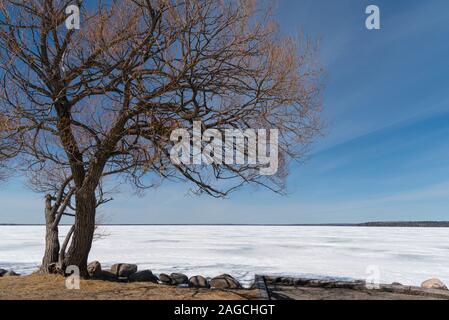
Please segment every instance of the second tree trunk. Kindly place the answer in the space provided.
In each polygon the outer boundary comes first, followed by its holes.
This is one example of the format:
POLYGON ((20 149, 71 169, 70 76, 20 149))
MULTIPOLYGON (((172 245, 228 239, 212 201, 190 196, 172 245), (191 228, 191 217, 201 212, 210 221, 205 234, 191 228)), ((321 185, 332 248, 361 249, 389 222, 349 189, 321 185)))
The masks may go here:
POLYGON ((79 191, 76 195, 76 214, 74 228, 70 246, 65 256, 63 268, 70 266, 77 266, 80 271, 80 275, 84 277, 88 277, 87 268, 87 263, 89 254, 92 244, 95 228, 96 199, 94 191, 79 191))
POLYGON ((58 226, 54 226, 55 215, 52 211, 51 200, 51 196, 46 196, 45 213, 46 228, 45 245, 45 250, 41 268, 42 272, 46 273, 50 271, 49 268, 50 264, 58 262, 60 247, 58 226))

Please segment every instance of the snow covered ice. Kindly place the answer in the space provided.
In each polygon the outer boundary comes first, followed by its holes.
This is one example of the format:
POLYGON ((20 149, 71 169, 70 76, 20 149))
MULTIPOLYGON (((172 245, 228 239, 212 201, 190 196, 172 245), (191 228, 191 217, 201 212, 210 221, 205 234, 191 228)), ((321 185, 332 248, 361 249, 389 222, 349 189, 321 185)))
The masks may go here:
MULTIPOLYGON (((99 260, 105 268, 116 262, 137 263, 140 270, 150 269, 155 273, 183 272, 190 276, 196 275, 213 276, 228 272, 246 284, 254 279, 254 274, 273 274, 297 276, 366 279, 372 266, 380 268, 380 283, 399 282, 403 284, 416 285, 429 278, 436 277, 449 284, 449 228, 390 228, 334 227, 272 226, 101 226, 98 231, 104 236, 95 241, 90 256, 90 260, 99 260)), ((12 269, 20 273, 30 273, 38 267, 43 253, 45 227, 41 226, 0 226, 0 268, 12 269)), ((61 235, 67 231, 68 227, 61 227, 61 235)))

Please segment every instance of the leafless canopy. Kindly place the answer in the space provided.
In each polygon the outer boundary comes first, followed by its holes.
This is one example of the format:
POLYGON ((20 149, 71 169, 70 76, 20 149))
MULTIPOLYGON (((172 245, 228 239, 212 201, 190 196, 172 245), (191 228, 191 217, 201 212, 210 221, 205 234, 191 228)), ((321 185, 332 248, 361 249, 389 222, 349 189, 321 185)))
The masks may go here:
POLYGON ((154 182, 164 178, 187 179, 199 190, 215 196, 223 196, 238 186, 251 182, 264 185, 276 191, 282 190, 285 170, 272 177, 260 176, 257 165, 175 166, 169 159, 170 134, 174 128, 190 128, 194 120, 202 121, 204 129, 251 128, 277 128, 280 133, 280 158, 284 166, 289 158, 298 158, 319 131, 320 91, 320 69, 317 64, 315 46, 305 38, 297 39, 280 36, 269 10, 252 1, 190 0, 126 0, 90 2, 76 1, 81 9, 81 30, 67 30, 65 8, 74 1, 54 0, 0 0, 0 111, 13 125, 2 136, 3 141, 13 141, 25 169, 40 190, 54 189, 55 185, 69 178, 74 188, 97 188, 105 176, 116 174, 140 188, 151 186, 154 182))
POLYGON ((10 124, 7 118, 0 114, 0 181, 4 180, 8 176, 7 166, 9 159, 13 158, 16 154, 15 149, 7 138, 10 128, 11 130, 10 124))

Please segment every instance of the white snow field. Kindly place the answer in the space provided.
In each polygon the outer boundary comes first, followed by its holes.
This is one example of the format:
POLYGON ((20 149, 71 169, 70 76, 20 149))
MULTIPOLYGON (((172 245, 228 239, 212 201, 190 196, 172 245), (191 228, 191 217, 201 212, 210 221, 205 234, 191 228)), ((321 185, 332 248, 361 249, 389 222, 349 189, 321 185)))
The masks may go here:
MULTIPOLYGON (((114 263, 135 263, 139 265, 139 270, 149 268, 155 273, 183 272, 190 276, 196 275, 213 276, 228 272, 246 284, 254 279, 254 274, 273 274, 298 276, 367 279, 378 271, 381 283, 399 282, 404 284, 417 285, 428 278, 437 277, 449 285, 449 228, 377 228, 343 227, 255 226, 101 226, 99 232, 106 236, 96 241, 90 255, 90 260, 99 260, 105 268, 114 263)), ((33 272, 39 264, 43 252, 44 226, 0 226, 0 268, 11 269, 24 274, 33 272)), ((62 233, 67 232, 67 227, 62 227, 62 233)))

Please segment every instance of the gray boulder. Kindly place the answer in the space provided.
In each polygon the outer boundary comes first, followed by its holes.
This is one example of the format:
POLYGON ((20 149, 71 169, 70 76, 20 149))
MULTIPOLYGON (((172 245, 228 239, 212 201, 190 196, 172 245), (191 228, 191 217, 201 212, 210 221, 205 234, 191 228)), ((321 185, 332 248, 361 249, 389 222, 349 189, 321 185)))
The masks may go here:
POLYGON ((94 262, 89 263, 87 267, 88 274, 92 277, 94 278, 98 278, 101 274, 102 270, 100 262, 96 261, 92 261, 94 262))
POLYGON ((237 280, 233 277, 232 276, 227 274, 223 274, 210 280, 210 284, 211 288, 220 289, 238 289, 242 288, 242 287, 238 280, 237 280))
POLYGON ((172 273, 170 276, 173 281, 173 284, 176 285, 182 285, 187 284, 189 283, 189 279, 185 274, 179 273, 172 273))
POLYGON ((207 280, 207 279, 202 276, 198 275, 199 276, 194 276, 189 279, 189 287, 196 288, 209 288, 210 286, 207 280))
POLYGON ((158 283, 158 279, 157 276, 154 275, 151 270, 145 270, 134 273, 128 277, 129 281, 136 282, 147 282, 158 283))
POLYGON ((8 272, 7 270, 3 269, 0 268, 0 277, 1 277, 8 272))
POLYGON ((117 281, 118 279, 118 278, 115 273, 114 273, 109 270, 102 270, 97 274, 98 275, 94 278, 97 279, 105 281, 117 281))
POLYGON ((173 279, 168 275, 163 273, 162 272, 159 276, 159 280, 164 284, 169 285, 173 285, 175 283, 173 279))
POLYGON ((117 277, 122 278, 122 277, 126 278, 135 273, 136 273, 138 268, 137 265, 133 264, 114 264, 111 268, 111 272, 114 273, 117 277))
POLYGON ((7 272, 2 276, 5 277, 11 277, 20 276, 20 274, 14 272, 14 271, 11 270, 7 272))
POLYGON ((447 286, 440 280, 436 278, 435 278, 424 281, 421 285, 421 287, 427 289, 433 289, 448 290, 447 286))

